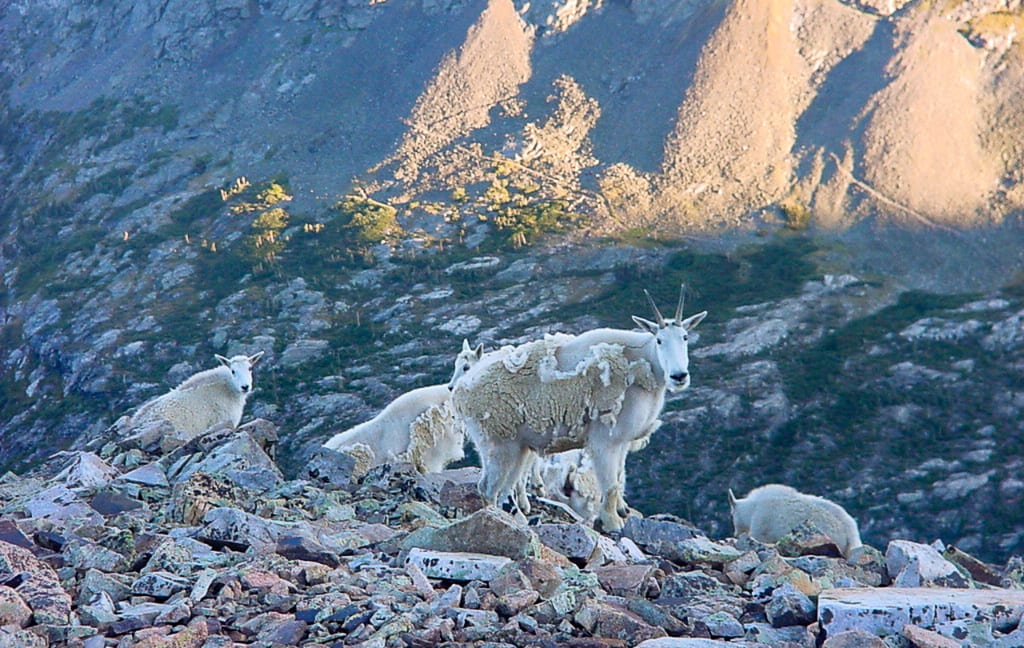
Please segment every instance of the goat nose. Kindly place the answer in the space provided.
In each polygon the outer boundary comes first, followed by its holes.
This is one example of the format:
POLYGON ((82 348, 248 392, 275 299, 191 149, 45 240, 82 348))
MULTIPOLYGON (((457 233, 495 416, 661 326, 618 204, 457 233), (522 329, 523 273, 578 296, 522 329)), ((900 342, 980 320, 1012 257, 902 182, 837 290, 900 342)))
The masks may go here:
POLYGON ((680 383, 686 380, 688 376, 688 372, 679 372, 670 375, 670 378, 675 382, 680 383))
POLYGON ((240 388, 243 393, 247 393, 250 389, 250 386, 248 385, 242 385, 240 388))

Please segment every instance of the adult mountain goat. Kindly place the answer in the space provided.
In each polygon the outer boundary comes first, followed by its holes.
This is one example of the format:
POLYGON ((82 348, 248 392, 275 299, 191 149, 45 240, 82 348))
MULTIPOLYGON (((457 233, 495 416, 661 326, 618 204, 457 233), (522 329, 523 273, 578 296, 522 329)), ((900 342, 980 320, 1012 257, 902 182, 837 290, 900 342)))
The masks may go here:
POLYGON ((604 328, 591 330, 576 336, 555 336, 521 345, 505 353, 486 355, 455 382, 452 394, 452 405, 480 454, 483 469, 479 487, 485 501, 494 506, 521 480, 534 453, 547 454, 585 447, 591 461, 601 497, 600 521, 606 531, 619 531, 625 523, 618 510, 624 505, 621 494, 625 457, 633 443, 648 436, 658 425, 666 390, 676 392, 689 387, 688 334, 707 315, 706 311, 682 320, 682 293, 673 319, 664 319, 648 293, 648 298, 657 318, 655 322, 633 316, 642 332, 604 328))
POLYGON ((195 374, 168 392, 144 403, 131 418, 130 425, 133 429, 159 420, 165 420, 171 423, 177 431, 185 432, 186 440, 196 437, 216 425, 226 424, 236 428, 241 419, 247 398, 254 388, 252 369, 264 353, 260 352, 252 356, 239 355, 229 358, 219 355, 214 356, 221 365, 195 374))
POLYGON ((355 476, 361 476, 374 466, 399 461, 411 462, 420 473, 440 472, 447 464, 463 457, 464 435, 462 428, 455 419, 449 404, 450 392, 447 385, 434 385, 412 390, 396 398, 375 417, 336 435, 323 444, 326 448, 347 452, 356 458, 355 476))

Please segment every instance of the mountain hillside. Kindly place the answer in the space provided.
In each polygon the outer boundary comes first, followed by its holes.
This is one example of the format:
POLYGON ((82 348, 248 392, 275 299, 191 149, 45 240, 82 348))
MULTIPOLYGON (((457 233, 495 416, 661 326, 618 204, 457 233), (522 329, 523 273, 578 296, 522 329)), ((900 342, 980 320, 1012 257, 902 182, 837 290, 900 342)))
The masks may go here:
POLYGON ((777 479, 848 505, 877 546, 896 536, 929 543, 938 534, 992 561, 1023 553, 1020 519, 1022 298, 1024 183, 1024 18, 1019 0, 939 3, 814 0, 469 1, 159 0, 63 3, 23 0, 0 5, 0 467, 24 472, 54 452, 93 440, 122 416, 226 354, 265 352, 245 417, 265 417, 281 430, 279 463, 291 478, 324 439, 371 416, 405 390, 446 381, 463 338, 492 347, 601 326, 631 327, 630 315, 649 316, 645 288, 668 310, 685 283, 691 308, 710 311, 693 348, 694 387, 670 399, 658 437, 630 463, 630 501, 643 512, 682 514, 716 535, 728 532, 722 497, 777 479))

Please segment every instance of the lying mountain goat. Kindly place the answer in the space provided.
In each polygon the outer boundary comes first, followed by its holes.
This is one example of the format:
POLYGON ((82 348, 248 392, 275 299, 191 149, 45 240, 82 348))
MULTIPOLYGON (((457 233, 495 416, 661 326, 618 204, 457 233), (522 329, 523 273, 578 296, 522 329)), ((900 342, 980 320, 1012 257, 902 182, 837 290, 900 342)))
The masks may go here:
POLYGON ((633 317, 643 331, 595 329, 575 337, 560 336, 527 343, 506 352, 485 356, 453 385, 452 403, 480 454, 483 470, 479 486, 484 499, 493 506, 521 480, 534 453, 546 454, 584 447, 592 462, 601 497, 600 521, 606 531, 619 531, 625 522, 617 509, 624 505, 621 492, 625 458, 633 442, 648 437, 658 424, 666 389, 677 392, 689 386, 687 345, 689 332, 706 316, 706 311, 682 320, 682 294, 673 320, 664 319, 648 294, 658 322, 633 317))
POLYGON ((160 420, 167 420, 176 430, 186 433, 185 441, 196 437, 216 425, 228 424, 232 427, 237 427, 241 419, 246 401, 253 388, 252 368, 262 356, 262 351, 252 356, 238 355, 231 358, 216 355, 219 366, 195 374, 170 391, 143 404, 132 417, 129 426, 134 428, 160 420))
POLYGON ((752 490, 745 498, 737 500, 730 489, 728 496, 736 536, 746 533, 753 538, 766 543, 774 543, 805 522, 809 522, 834 541, 844 557, 849 558, 852 551, 862 545, 856 521, 839 505, 827 499, 802 493, 789 486, 777 484, 769 484, 752 490))
POLYGON ((386 463, 405 461, 412 463, 420 473, 440 472, 447 464, 463 458, 464 435, 461 426, 455 420, 449 403, 450 393, 447 385, 434 385, 413 390, 398 397, 372 419, 334 436, 323 445, 329 449, 348 452, 357 459, 354 476, 361 476, 374 466, 386 463))
POLYGON ((593 523, 599 516, 601 509, 601 493, 593 467, 593 463, 586 452, 580 448, 560 453, 537 457, 531 469, 531 480, 539 485, 543 496, 567 505, 587 523, 593 523))

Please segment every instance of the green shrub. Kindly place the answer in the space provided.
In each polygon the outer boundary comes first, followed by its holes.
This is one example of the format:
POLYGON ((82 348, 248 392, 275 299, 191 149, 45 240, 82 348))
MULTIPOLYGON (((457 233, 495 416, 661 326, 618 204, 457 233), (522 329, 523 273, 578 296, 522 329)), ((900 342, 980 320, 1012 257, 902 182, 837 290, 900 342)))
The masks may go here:
POLYGON ((352 233, 357 244, 370 245, 397 238, 403 234, 403 230, 397 220, 397 210, 390 205, 375 200, 371 198, 349 195, 335 206, 344 223, 343 227, 352 233))

